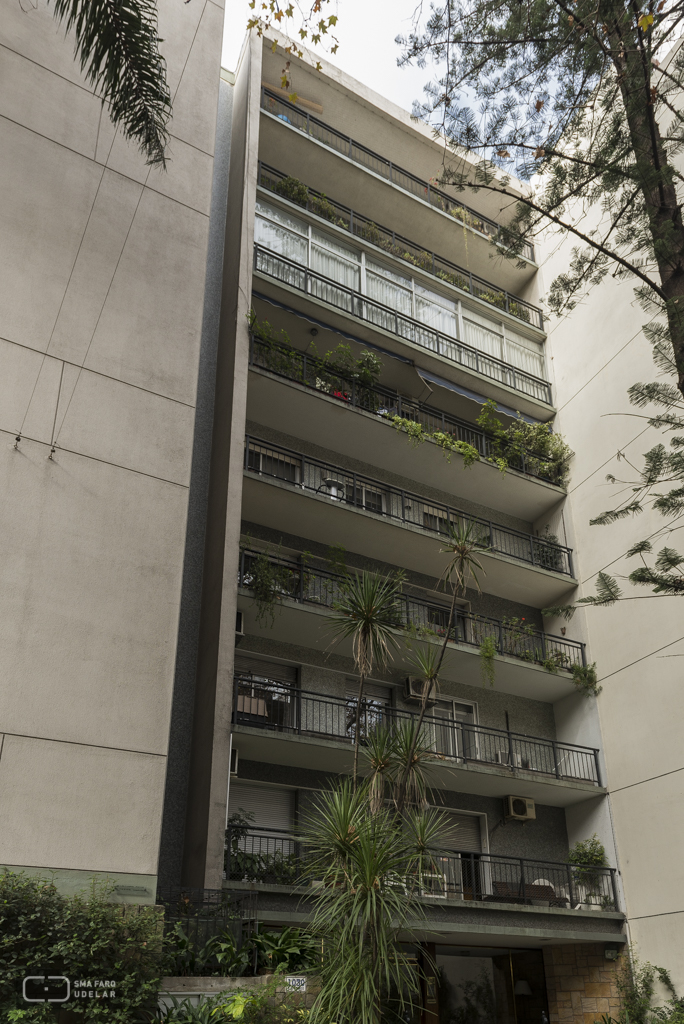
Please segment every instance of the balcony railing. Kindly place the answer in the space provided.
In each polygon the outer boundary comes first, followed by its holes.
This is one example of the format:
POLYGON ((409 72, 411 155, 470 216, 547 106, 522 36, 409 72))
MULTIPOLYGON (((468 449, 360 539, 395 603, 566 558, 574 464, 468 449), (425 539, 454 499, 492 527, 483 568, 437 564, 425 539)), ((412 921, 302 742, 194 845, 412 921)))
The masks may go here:
MULTIPOLYGON (((582 867, 567 863, 456 850, 430 853, 425 870, 405 878, 393 878, 387 882, 430 900, 454 899, 492 903, 571 909, 599 908, 605 911, 619 911, 615 869, 608 867, 582 867)), ((291 832, 276 829, 233 827, 227 830, 224 866, 225 877, 231 881, 292 886, 300 886, 303 893, 315 893, 317 883, 308 870, 306 845, 291 832)))
MULTIPOLYGON (((571 744, 468 723, 428 713, 422 727, 421 743, 434 751, 435 759, 503 767, 507 769, 519 769, 554 778, 600 784, 598 750, 571 744)), ((302 690, 274 680, 238 675, 234 681, 233 723, 293 735, 324 738, 353 743, 356 719, 356 701, 302 690)), ((362 743, 373 729, 383 726, 393 729, 418 717, 415 713, 393 707, 377 699, 369 698, 361 703, 360 730, 362 743)))
POLYGON ((427 500, 412 492, 398 489, 379 481, 288 449, 249 436, 245 438, 244 470, 275 479, 293 488, 319 495, 341 506, 362 510, 405 525, 416 527, 425 532, 441 538, 448 537, 452 528, 472 527, 473 533, 482 549, 504 555, 537 568, 572 577, 572 551, 568 548, 541 538, 508 528, 482 518, 470 515, 436 501, 427 500))
POLYGON ((527 323, 544 330, 544 322, 541 310, 525 300, 472 273, 468 270, 422 247, 391 230, 307 186, 307 199, 306 203, 280 188, 280 183, 287 177, 284 173, 260 162, 258 182, 264 188, 289 200, 365 241, 372 243, 391 255, 425 271, 440 280, 448 283, 527 323))
MULTIPOLYGON (((502 234, 502 226, 436 187, 431 182, 421 179, 317 118, 306 113, 293 104, 278 97, 267 89, 262 88, 261 108, 329 148, 387 180, 391 183, 484 235, 492 241, 497 242, 502 234)), ((529 260, 534 261, 534 249, 531 243, 524 241, 522 255, 529 260)))
MULTIPOLYGON (((483 460, 496 460, 495 439, 469 422, 426 404, 401 396, 398 392, 381 385, 363 385, 333 370, 319 358, 284 344, 262 339, 252 334, 250 341, 250 365, 257 367, 335 398, 352 408, 358 408, 390 419, 396 416, 418 423, 428 432, 440 431, 475 448, 483 460)), ((509 468, 552 484, 561 485, 565 468, 540 459, 531 452, 521 451, 517 457, 509 457, 509 468)))
POLYGON ((366 296, 257 244, 254 248, 254 270, 322 301, 329 305, 454 362, 548 405, 552 403, 550 383, 545 381, 427 326, 371 299, 366 296))
MULTIPOLYGON (((396 616, 397 629, 413 628, 427 638, 444 638, 448 631, 449 642, 478 649, 486 638, 492 638, 498 654, 542 665, 551 671, 572 671, 573 666, 586 666, 585 644, 543 632, 517 619, 501 620, 486 616, 480 616, 457 610, 453 621, 449 625, 449 607, 420 598, 403 592, 397 601, 396 616)), ((339 604, 344 595, 345 576, 303 562, 267 554, 270 565, 276 570, 273 583, 276 599, 287 599, 303 604, 330 609, 339 604)), ((242 588, 251 589, 258 572, 257 560, 264 553, 251 549, 243 549, 240 556, 238 584, 242 588)))

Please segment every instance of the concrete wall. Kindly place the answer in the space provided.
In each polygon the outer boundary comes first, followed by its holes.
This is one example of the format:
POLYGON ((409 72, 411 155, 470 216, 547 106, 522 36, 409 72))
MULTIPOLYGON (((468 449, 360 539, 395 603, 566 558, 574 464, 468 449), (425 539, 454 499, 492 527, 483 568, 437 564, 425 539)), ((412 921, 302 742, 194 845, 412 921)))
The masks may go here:
MULTIPOLYGON (((568 824, 570 833, 598 831, 608 847, 614 831, 632 938, 639 956, 669 969, 680 989, 684 986, 684 871, 681 854, 684 837, 684 819, 680 813, 684 791, 684 757, 680 729, 684 704, 681 680, 684 651, 680 603, 675 597, 654 597, 648 588, 633 588, 624 578, 636 565, 636 559, 627 560, 623 553, 638 539, 652 537, 655 550, 666 545, 683 549, 680 525, 649 512, 611 526, 589 526, 589 520, 624 498, 646 451, 667 438, 647 426, 625 394, 631 383, 658 379, 641 326, 647 319, 635 300, 630 281, 619 282, 608 276, 569 316, 549 323, 549 344, 559 410, 558 427, 576 453, 568 499, 581 586, 578 596, 593 593, 596 574, 601 570, 618 577, 626 599, 610 608, 589 609, 574 616, 571 636, 583 631, 589 643, 589 659, 596 662, 603 691, 597 702, 612 810, 612 821, 605 808, 583 806, 587 820, 568 824), (627 483, 616 486, 605 481, 608 473, 627 483)), ((549 238, 544 276, 547 285, 568 263, 572 242, 549 238)), ((580 723, 586 736, 587 722, 576 719, 579 709, 566 708, 562 716, 572 732, 580 723)))
POLYGON ((0 56, 4 83, 0 100, 0 325, 1 536, 0 629, 3 663, 0 679, 0 864, 57 871, 65 886, 82 872, 97 871, 155 886, 178 618, 209 220, 223 8, 212 0, 186 5, 160 0, 159 22, 174 107, 167 173, 154 169, 114 131, 99 101, 85 85, 73 57, 73 46, 43 1, 31 6, 0 0, 0 56))

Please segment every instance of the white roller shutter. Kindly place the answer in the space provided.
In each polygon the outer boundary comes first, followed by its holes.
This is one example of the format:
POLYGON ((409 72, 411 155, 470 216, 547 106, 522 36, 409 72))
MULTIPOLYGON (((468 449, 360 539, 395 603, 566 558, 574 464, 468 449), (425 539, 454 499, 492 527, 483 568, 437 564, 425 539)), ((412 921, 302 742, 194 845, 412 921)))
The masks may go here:
POLYGON ((295 667, 267 661, 251 655, 235 654, 235 676, 250 676, 257 679, 268 679, 295 685, 297 681, 297 671, 295 667))
POLYGON ((253 786, 232 780, 230 787, 229 802, 229 815, 241 809, 254 815, 253 827, 265 829, 291 830, 294 824, 295 792, 287 789, 253 786))

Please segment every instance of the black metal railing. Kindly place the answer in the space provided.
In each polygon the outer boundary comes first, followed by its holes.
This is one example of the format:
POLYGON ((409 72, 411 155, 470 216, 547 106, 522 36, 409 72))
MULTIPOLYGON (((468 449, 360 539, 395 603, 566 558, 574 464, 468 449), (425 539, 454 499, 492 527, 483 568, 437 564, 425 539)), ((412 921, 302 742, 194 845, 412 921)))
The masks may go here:
MULTIPOLYGON (((503 226, 469 207, 457 198, 451 196, 428 181, 422 179, 380 155, 329 125, 262 87, 261 106, 263 110, 304 133, 322 144, 383 178, 495 242, 501 240, 503 226)), ((524 241, 522 252, 523 257, 534 261, 534 248, 530 242, 524 241)))
MULTIPOLYGON (((572 909, 599 908, 608 911, 619 911, 615 868, 579 866, 568 863, 457 850, 431 852, 423 870, 406 877, 394 876, 387 882, 428 899, 457 899, 493 903, 572 909)), ((315 890, 317 882, 308 868, 306 844, 285 830, 236 827, 227 830, 225 857, 225 875, 228 880, 256 883, 301 886, 304 893, 315 890)))
MULTIPOLYGON (((447 634, 451 643, 479 648, 485 639, 491 638, 498 654, 542 665, 551 671, 572 671, 573 666, 586 666, 586 651, 583 643, 543 632, 525 623, 524 619, 500 619, 475 615, 458 610, 450 624, 448 606, 430 602, 409 593, 402 593, 397 601, 397 629, 411 628, 426 638, 444 638, 447 634)), ((245 589, 251 589, 260 571, 256 559, 266 557, 273 570, 271 583, 276 601, 288 599, 299 603, 328 608, 338 605, 344 595, 345 577, 310 564, 250 549, 241 549, 238 584, 245 589)))
POLYGON ((316 298, 363 321, 452 361, 546 404, 552 404, 551 387, 549 383, 432 328, 333 280, 255 243, 254 252, 254 270, 290 287, 316 298))
POLYGON ((362 510, 443 538, 449 536, 452 529, 470 526, 481 549, 504 555, 532 566, 572 577, 572 550, 543 538, 533 536, 466 513, 436 501, 427 500, 412 492, 398 489, 380 481, 248 435, 245 440, 244 470, 275 479, 293 488, 319 495, 340 506, 362 510))
MULTIPOLYGON (((361 409, 389 419, 397 417, 418 423, 428 432, 439 431, 476 449, 482 459, 495 461, 497 456, 496 439, 471 423, 424 403, 408 398, 385 386, 361 384, 332 369, 321 359, 288 345, 250 335, 250 365, 326 394, 351 407, 361 409)), ((508 468, 556 485, 561 486, 567 468, 539 458, 531 452, 522 450, 518 455, 507 455, 508 468)))
MULTIPOLYGON (((420 743, 434 751, 435 759, 498 766, 508 770, 517 769, 555 778, 600 784, 599 753, 596 749, 455 720, 445 715, 429 713, 424 718, 420 743)), ((339 698, 300 689, 275 680, 240 674, 234 677, 233 724, 297 735, 332 738, 342 742, 354 743, 356 724, 356 699, 339 698)), ((360 717, 360 737, 361 743, 375 729, 382 726, 394 729, 403 723, 415 721, 417 714, 371 697, 362 702, 360 717)))
POLYGON ((179 925, 192 946, 200 950, 210 939, 219 934, 230 932, 238 949, 250 935, 256 919, 256 897, 255 893, 233 892, 224 889, 218 890, 198 889, 176 886, 161 886, 157 889, 156 904, 164 907, 164 934, 168 935, 179 925))
POLYGON ((260 162, 258 170, 258 182, 262 187, 347 231, 356 237, 374 245, 391 255, 430 274, 439 280, 452 285, 525 322, 543 330, 544 326, 543 313, 536 306, 443 257, 418 245, 410 240, 307 186, 303 186, 307 194, 306 201, 300 193, 281 186, 286 174, 260 162))

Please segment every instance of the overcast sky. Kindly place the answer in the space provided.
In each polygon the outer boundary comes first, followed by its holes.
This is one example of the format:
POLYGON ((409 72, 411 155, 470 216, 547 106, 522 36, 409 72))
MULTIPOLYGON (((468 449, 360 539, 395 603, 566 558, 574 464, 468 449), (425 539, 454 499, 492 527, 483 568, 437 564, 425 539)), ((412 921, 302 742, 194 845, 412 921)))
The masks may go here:
MULTIPOLYGON (((398 34, 406 34, 410 29, 412 15, 418 0, 337 0, 337 10, 339 21, 336 31, 340 44, 338 52, 333 58, 321 50, 323 56, 357 79, 399 105, 410 111, 414 100, 422 100, 423 85, 434 76, 434 69, 398 68, 396 62, 401 50, 393 41, 398 34)), ((226 0, 226 10, 222 62, 224 67, 234 71, 250 13, 247 0, 226 0)))

